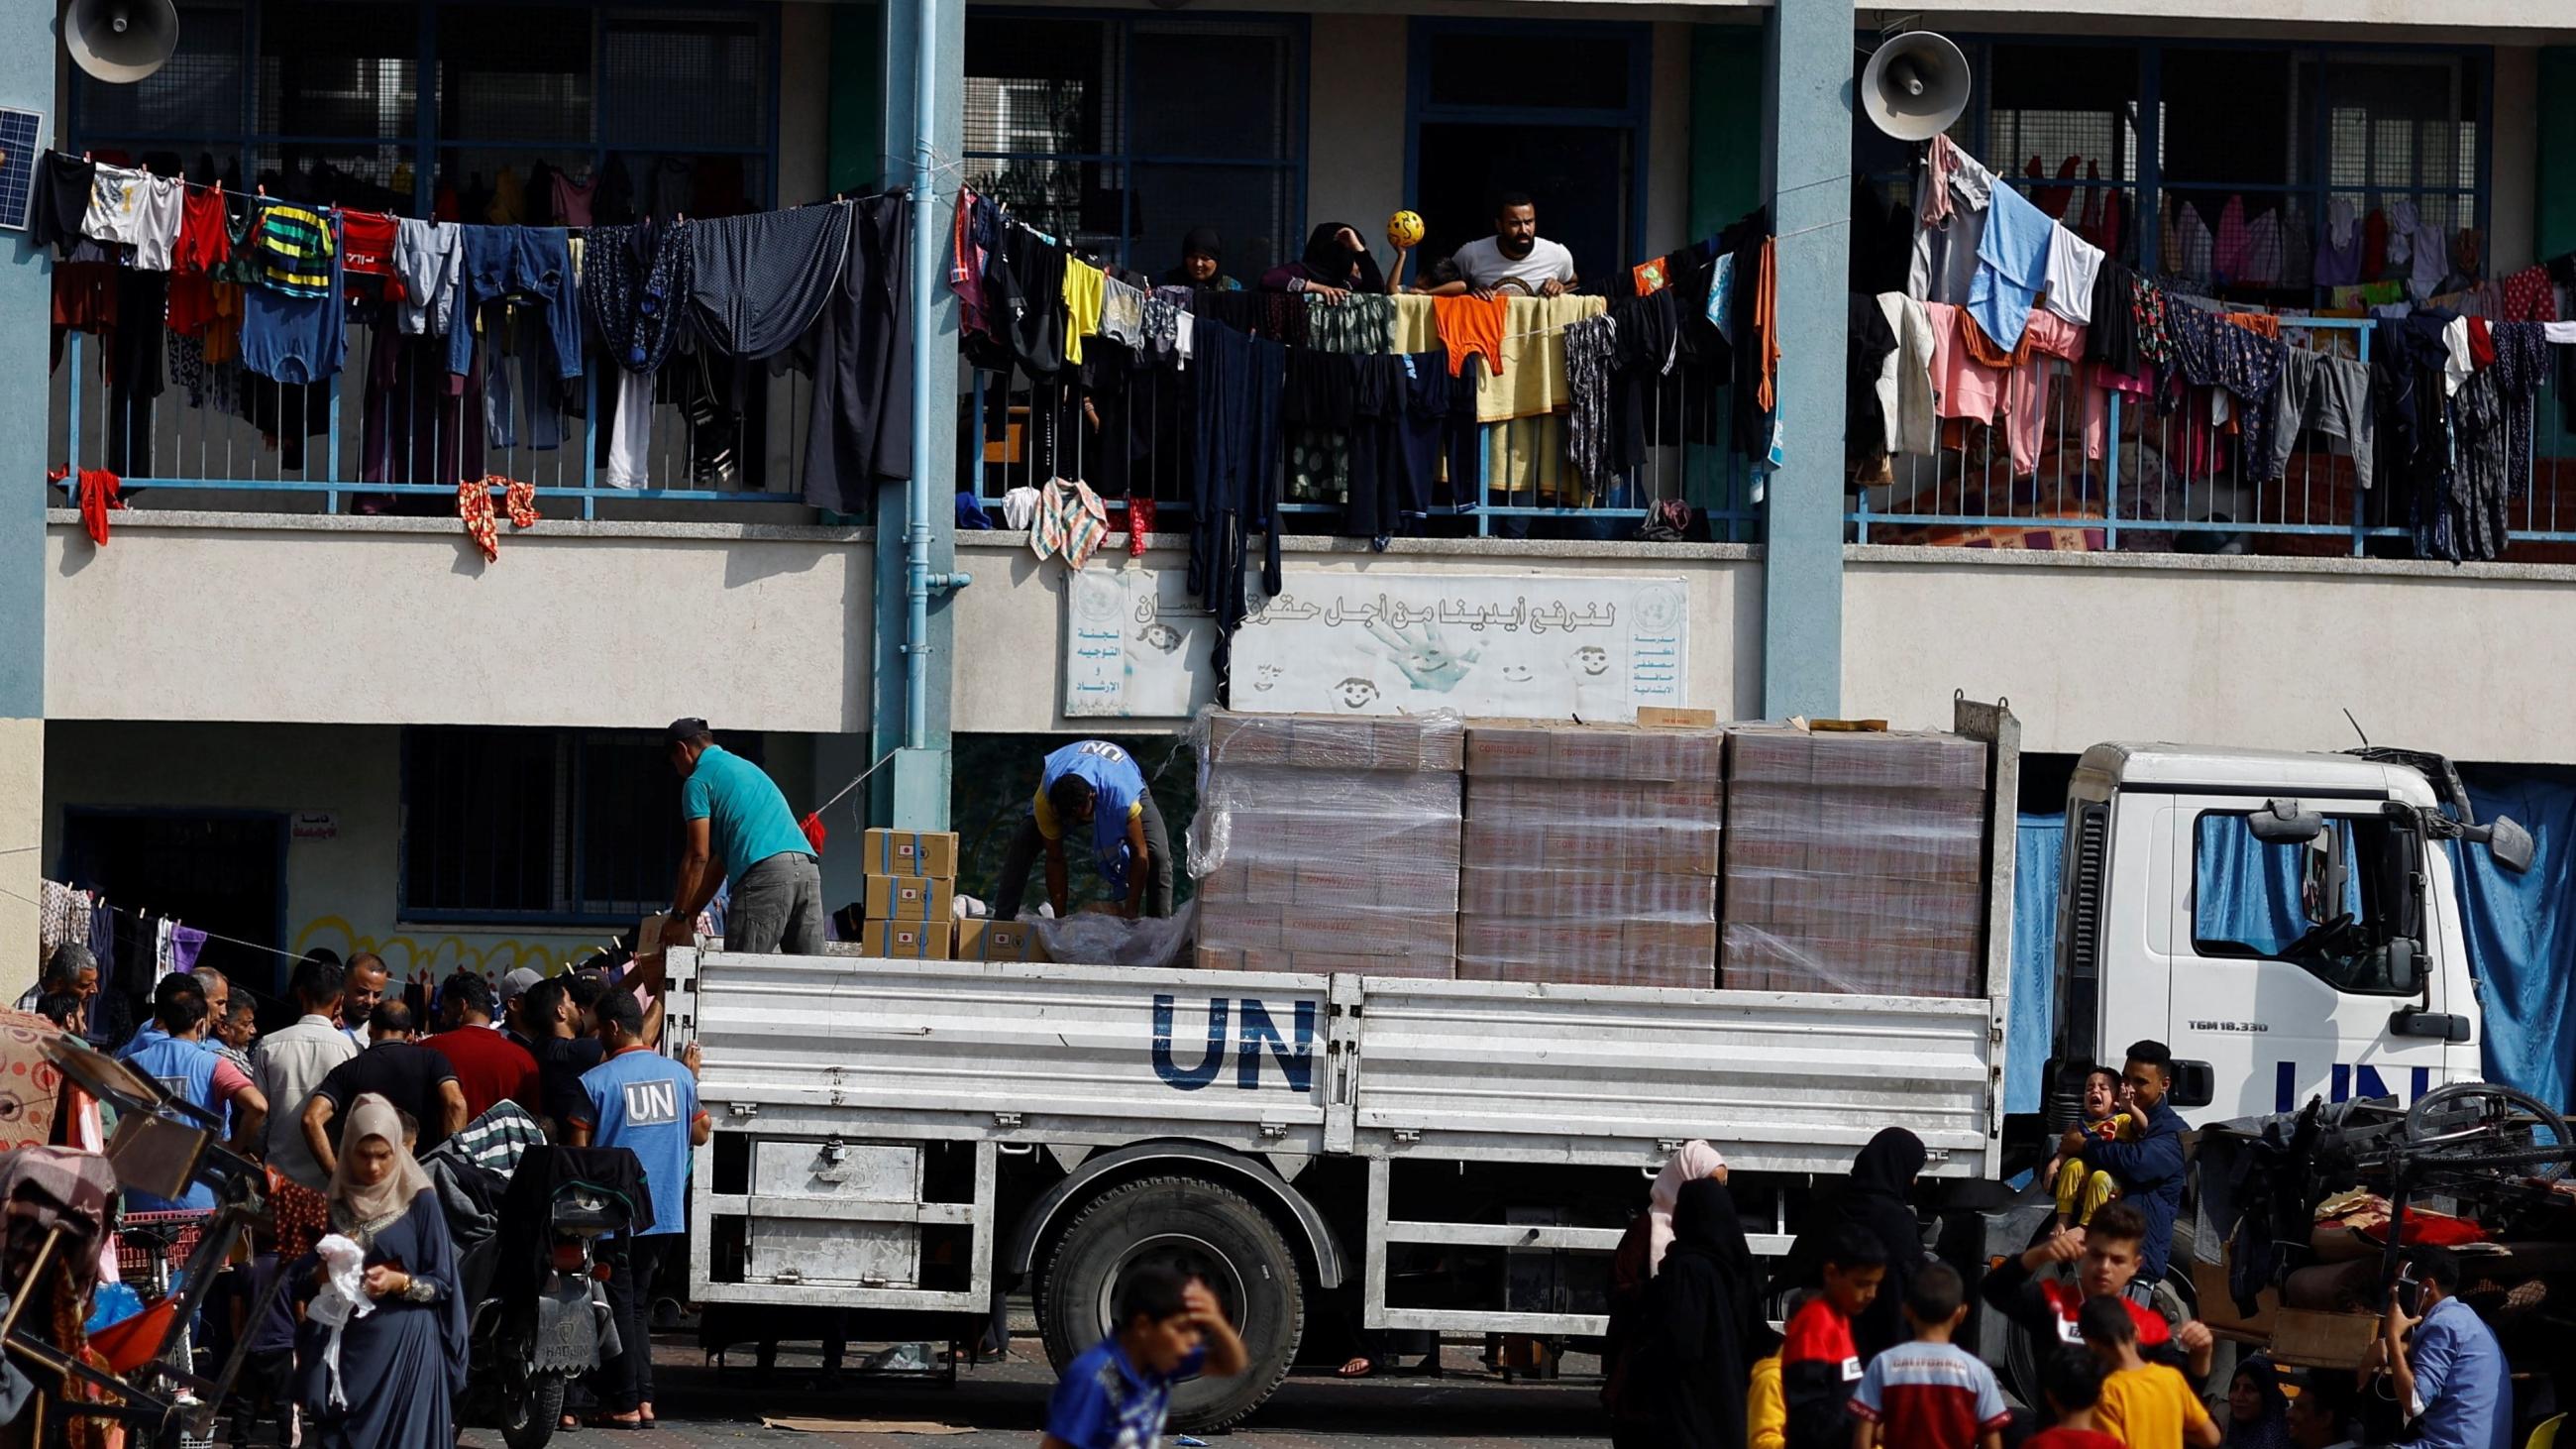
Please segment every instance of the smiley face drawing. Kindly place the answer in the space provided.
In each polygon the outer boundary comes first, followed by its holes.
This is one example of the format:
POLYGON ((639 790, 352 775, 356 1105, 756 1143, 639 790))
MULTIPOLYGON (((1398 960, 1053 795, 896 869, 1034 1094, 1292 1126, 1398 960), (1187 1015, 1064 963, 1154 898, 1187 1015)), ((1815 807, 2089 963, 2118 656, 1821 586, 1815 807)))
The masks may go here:
POLYGON ((1380 691, 1374 680, 1353 676, 1340 681, 1334 688, 1334 693, 1345 708, 1356 711, 1365 709, 1378 699, 1380 691))
POLYGON ((1582 674, 1588 677, 1598 678, 1608 673, 1609 663, 1606 649, 1601 646, 1582 646, 1575 653, 1575 663, 1582 674))
POLYGON ((1140 631, 1139 636, 1140 641, 1166 654, 1174 653, 1181 647, 1183 637, 1178 630, 1167 624, 1157 622, 1140 631))
POLYGON ((1535 676, 1531 666, 1521 663, 1513 663, 1503 666, 1501 673, 1504 680, 1515 684, 1528 682, 1535 676))
POLYGON ((1281 666, 1273 664, 1258 665, 1252 684, 1256 691, 1267 692, 1274 688, 1282 672, 1281 666))

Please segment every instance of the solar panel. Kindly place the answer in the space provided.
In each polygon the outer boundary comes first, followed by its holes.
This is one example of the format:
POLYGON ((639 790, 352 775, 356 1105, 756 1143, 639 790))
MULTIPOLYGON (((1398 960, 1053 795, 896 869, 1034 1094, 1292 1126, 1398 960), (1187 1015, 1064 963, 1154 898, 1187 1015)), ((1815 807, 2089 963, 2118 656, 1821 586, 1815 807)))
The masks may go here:
POLYGON ((35 166, 44 146, 44 114, 30 110, 0 107, 0 229, 24 231, 27 227, 35 166))

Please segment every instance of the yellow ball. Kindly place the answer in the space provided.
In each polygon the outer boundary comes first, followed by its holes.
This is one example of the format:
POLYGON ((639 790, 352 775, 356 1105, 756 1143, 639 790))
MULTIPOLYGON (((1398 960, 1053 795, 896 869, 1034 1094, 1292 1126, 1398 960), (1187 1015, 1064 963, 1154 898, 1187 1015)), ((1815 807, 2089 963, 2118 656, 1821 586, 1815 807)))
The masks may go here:
POLYGON ((1418 214, 1409 210, 1398 210, 1389 217, 1386 226, 1386 233, 1390 242, 1400 248, 1408 248, 1421 242, 1425 231, 1424 222, 1418 214))

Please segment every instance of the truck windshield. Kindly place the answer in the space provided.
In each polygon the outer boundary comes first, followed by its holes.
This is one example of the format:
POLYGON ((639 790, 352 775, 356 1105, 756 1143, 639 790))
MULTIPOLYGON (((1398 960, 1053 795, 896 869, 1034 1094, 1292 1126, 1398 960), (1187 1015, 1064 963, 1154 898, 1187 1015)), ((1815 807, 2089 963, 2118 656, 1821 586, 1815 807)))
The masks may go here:
POLYGON ((2254 837, 2245 814, 2210 812, 2198 816, 2194 836, 2193 935, 2195 949, 2203 956, 2272 959, 2295 963, 2340 990, 2360 994, 2396 994, 2389 980, 2387 946, 2392 937, 2419 937, 2416 877, 2418 837, 2382 817, 2329 817, 2327 829, 2313 841, 2296 844, 2267 843, 2254 837))

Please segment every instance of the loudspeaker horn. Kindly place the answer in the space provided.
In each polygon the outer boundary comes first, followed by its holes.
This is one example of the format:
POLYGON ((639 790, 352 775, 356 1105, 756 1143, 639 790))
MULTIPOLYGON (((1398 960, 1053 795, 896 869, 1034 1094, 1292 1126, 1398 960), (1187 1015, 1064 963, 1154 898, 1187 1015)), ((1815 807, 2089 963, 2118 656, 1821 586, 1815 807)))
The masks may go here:
POLYGON ((179 37, 179 21, 173 0, 73 0, 62 16, 62 34, 72 61, 90 76, 110 83, 132 83, 154 74, 174 53, 179 37))
POLYGON ((1886 40, 1871 56, 1861 81, 1860 98, 1866 116, 1882 132, 1903 141, 1924 141, 1946 130, 1964 111, 1970 98, 1970 71, 1962 51, 1946 37, 1930 31, 1912 31, 1886 40))

